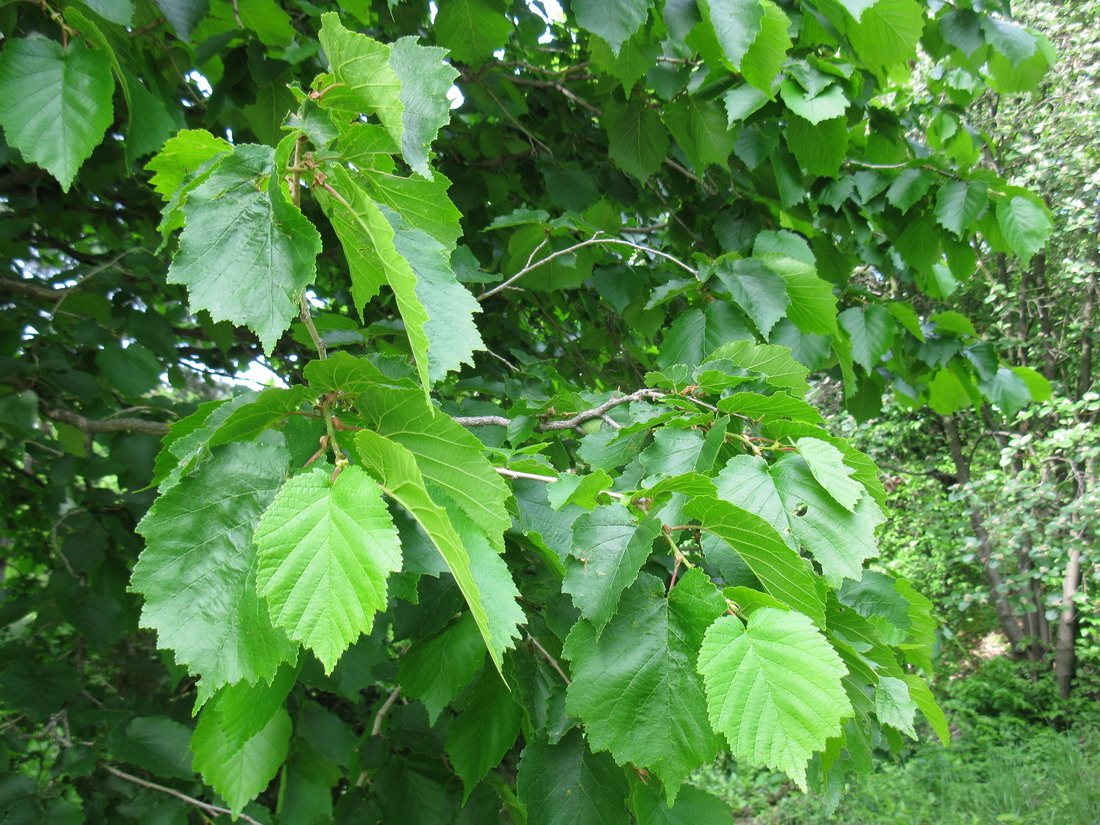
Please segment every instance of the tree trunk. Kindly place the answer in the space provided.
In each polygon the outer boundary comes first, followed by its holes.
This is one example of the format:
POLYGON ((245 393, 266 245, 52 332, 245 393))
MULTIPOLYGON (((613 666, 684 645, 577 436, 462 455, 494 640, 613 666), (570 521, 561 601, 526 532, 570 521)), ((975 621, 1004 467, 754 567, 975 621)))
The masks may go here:
POLYGON ((1061 698, 1069 698, 1076 665, 1075 646, 1079 616, 1075 600, 1080 585, 1081 569, 1081 542, 1076 542, 1070 551, 1063 582, 1061 605, 1055 649, 1055 678, 1061 698))
MULTIPOLYGON (((993 547, 981 513, 979 508, 973 505, 969 509, 969 519, 980 548, 984 571, 989 582, 996 611, 1000 625, 1012 649, 1014 656, 1020 656, 1023 651, 1023 630, 1006 597, 1004 583, 999 571, 991 563, 993 547)), ((962 485, 970 482, 970 468, 963 451, 956 423, 952 416, 941 416, 941 420, 950 452, 955 466, 958 484, 962 485)))

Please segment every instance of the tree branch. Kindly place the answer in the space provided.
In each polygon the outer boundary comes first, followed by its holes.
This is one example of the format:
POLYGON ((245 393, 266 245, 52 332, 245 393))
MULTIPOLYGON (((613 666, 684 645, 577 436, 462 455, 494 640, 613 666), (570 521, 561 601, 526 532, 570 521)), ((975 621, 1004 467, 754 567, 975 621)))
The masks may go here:
MULTIPOLYGON (((213 815, 227 814, 233 817, 233 811, 195 798, 174 789, 152 782, 143 779, 120 770, 106 763, 100 763, 103 769, 117 777, 135 784, 170 795, 213 815)), ((235 817, 251 825, 263 825, 259 821, 243 813, 238 813, 235 817)))
MULTIPOLYGON (((657 401, 665 394, 655 389, 643 388, 623 396, 615 396, 596 407, 582 411, 565 420, 543 422, 533 427, 536 433, 573 429, 592 419, 603 419, 609 410, 619 405, 636 401, 657 401)), ((456 417, 453 419, 460 424, 471 427, 488 426, 509 426, 512 420, 502 416, 487 415, 456 417)))
POLYGON ((44 411, 45 416, 49 419, 67 424, 88 433, 137 432, 160 436, 167 434, 169 430, 168 424, 136 418, 122 418, 95 420, 87 418, 69 410, 57 409, 44 411))
MULTIPOLYGON (((512 470, 507 468, 494 467, 497 473, 505 477, 515 479, 525 479, 549 483, 560 481, 559 477, 541 475, 512 470)), ((600 490, 601 493, 617 499, 625 499, 626 495, 615 491, 607 490, 600 490)))
POLYGON ((480 302, 508 288, 514 283, 525 275, 537 268, 555 259, 584 247, 601 244, 622 245, 640 251, 652 254, 668 260, 685 270, 697 278, 698 274, 697 270, 669 254, 643 245, 620 239, 610 238, 594 237, 557 251, 533 263, 527 265, 516 274, 495 287, 482 293, 476 298, 480 302))
POLYGON ((57 289, 41 285, 32 281, 17 280, 10 278, 0 278, 0 291, 17 294, 36 299, 49 301, 63 298, 72 292, 72 289, 57 289))

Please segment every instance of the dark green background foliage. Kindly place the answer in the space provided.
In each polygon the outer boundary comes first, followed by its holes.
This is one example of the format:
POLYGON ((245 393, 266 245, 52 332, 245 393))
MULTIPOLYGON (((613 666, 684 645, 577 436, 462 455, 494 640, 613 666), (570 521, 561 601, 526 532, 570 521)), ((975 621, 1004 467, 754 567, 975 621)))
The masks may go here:
MULTIPOLYGON (((253 823, 728 822, 725 802, 685 780, 722 753, 780 771, 835 806, 850 773, 869 773, 875 753, 949 727, 930 690, 938 613, 966 585, 994 604, 1014 654, 1040 662, 1053 648, 1061 692, 1074 681, 1077 591, 1047 604, 1058 578, 1079 584, 1094 457, 1069 473, 1042 469, 1093 441, 1074 430, 1022 451, 1023 421, 1079 421, 1095 412, 1088 353, 1069 378, 1031 350, 1032 316, 1012 340, 980 299, 996 262, 1000 294, 1026 290, 1048 244, 1074 247, 1032 181, 1008 173, 988 122, 996 97, 1037 89, 1055 56, 1049 39, 998 2, 891 0, 576 0, 561 7, 499 0, 314 3, 303 0, 49 0, 0 5, 0 165, 0 470, 4 545, 0 818, 4 822, 182 823, 240 816, 253 823), (939 553, 952 578, 934 603, 875 563, 888 493, 863 447, 884 461, 928 460, 963 504, 981 554, 969 569, 939 553), (908 452, 883 430, 839 432, 842 408, 856 420, 941 421, 949 453, 908 452), (1060 520, 1024 547, 980 503, 1004 495, 1035 520, 1056 505, 1060 520), (986 425, 1015 456, 1012 487, 970 472, 986 425), (1057 540, 1050 565, 1025 562, 1057 540), (1033 473, 1054 492, 1036 500, 1033 473)), ((928 568, 901 560, 897 570, 927 581, 928 568)))

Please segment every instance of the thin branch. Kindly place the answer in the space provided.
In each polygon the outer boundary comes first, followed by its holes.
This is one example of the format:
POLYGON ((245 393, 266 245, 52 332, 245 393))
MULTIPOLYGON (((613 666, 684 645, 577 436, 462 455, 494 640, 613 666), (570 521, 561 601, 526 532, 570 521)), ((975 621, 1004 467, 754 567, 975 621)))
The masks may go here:
MULTIPOLYGON (((559 477, 541 475, 537 474, 516 471, 506 468, 495 467, 496 472, 505 477, 515 479, 525 479, 549 483, 559 481, 559 477)), ((625 495, 616 491, 606 490, 601 490, 600 493, 605 494, 613 498, 620 499, 626 499, 625 495)))
POLYGON ((63 298, 74 290, 67 288, 57 289, 41 285, 31 281, 26 281, 9 278, 0 278, 0 291, 18 294, 23 296, 47 301, 63 298))
POLYGON ((671 158, 665 158, 664 163, 699 185, 707 195, 712 195, 716 194, 714 188, 699 176, 695 174, 671 158))
POLYGON ((401 687, 399 686, 392 691, 375 716, 372 726, 371 735, 376 736, 380 735, 383 721, 388 712, 399 697, 401 692, 401 687))
POLYGON ((508 288, 519 279, 533 270, 557 258, 588 246, 604 244, 628 246, 633 249, 658 256, 671 261, 697 278, 698 271, 668 253, 629 241, 613 238, 594 237, 554 252, 538 261, 526 266, 510 278, 493 288, 482 293, 476 299, 480 302, 508 288))
POLYGON ((615 396, 594 408, 580 412, 568 419, 560 421, 545 422, 535 426, 535 432, 544 432, 574 428, 592 419, 600 418, 611 409, 622 404, 637 401, 657 401, 665 394, 658 390, 645 388, 624 396, 615 396))
POLYGON ((535 647, 563 680, 567 686, 571 684, 571 681, 555 658, 543 647, 536 637, 528 633, 526 640, 535 647))
POLYGON ((487 415, 481 416, 466 416, 454 417, 455 421, 464 426, 470 427, 493 426, 501 426, 506 427, 511 424, 511 419, 501 416, 487 415))
POLYGON ((547 80, 540 80, 518 76, 510 76, 509 80, 516 84, 544 88, 553 88, 570 100, 598 117, 603 117, 603 110, 585 100, 559 82, 547 80))
POLYGON ((97 420, 87 418, 69 410, 57 409, 44 411, 45 417, 55 421, 62 422, 88 433, 137 432, 161 436, 168 434, 169 428, 165 423, 133 418, 120 418, 97 420))
POLYGON ((300 313, 300 317, 308 332, 318 354, 319 361, 327 358, 327 349, 321 337, 313 320, 308 299, 304 291, 299 299, 300 313))
MULTIPOLYGON (((223 814, 235 816, 232 810, 205 802, 171 788, 145 780, 125 772, 105 763, 101 763, 101 767, 108 772, 117 777, 149 789, 155 790, 172 796, 198 808, 207 813, 215 816, 223 814)), ((259 821, 243 813, 238 813, 235 817, 251 825, 263 825, 259 821)))

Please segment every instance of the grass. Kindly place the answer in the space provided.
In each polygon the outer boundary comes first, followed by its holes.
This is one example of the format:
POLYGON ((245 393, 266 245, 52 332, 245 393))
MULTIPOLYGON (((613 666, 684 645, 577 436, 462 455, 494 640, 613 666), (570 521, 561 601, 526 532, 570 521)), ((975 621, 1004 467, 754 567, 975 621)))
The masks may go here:
POLYGON ((739 772, 735 765, 714 766, 700 773, 697 783, 724 798, 739 811, 738 825, 1100 825, 1100 730, 1061 733, 1045 728, 1033 728, 1028 737, 986 735, 981 742, 965 739, 947 748, 934 744, 919 744, 901 761, 883 763, 878 771, 859 786, 850 787, 835 812, 828 812, 820 800, 803 795, 780 775, 766 771, 739 772))

